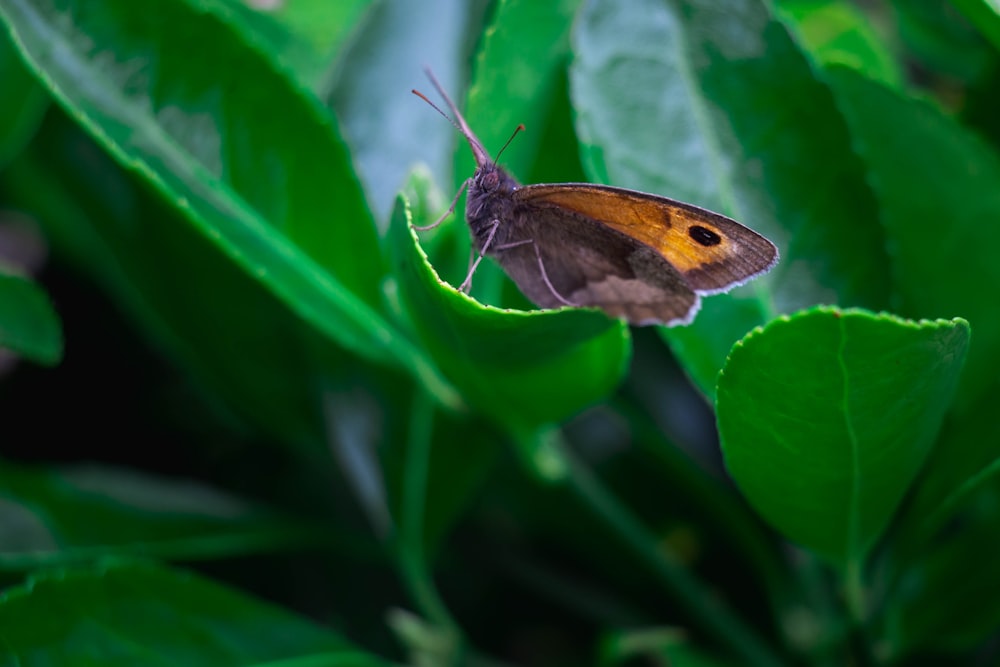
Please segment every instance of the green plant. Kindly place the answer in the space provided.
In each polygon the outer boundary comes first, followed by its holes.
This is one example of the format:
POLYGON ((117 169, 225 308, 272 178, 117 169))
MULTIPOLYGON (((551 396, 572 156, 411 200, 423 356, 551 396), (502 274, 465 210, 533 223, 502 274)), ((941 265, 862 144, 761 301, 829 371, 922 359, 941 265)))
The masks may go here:
POLYGON ((658 664, 916 664, 938 658, 983 665, 997 661, 1000 569, 995 562, 1000 431, 989 409, 1000 374, 1000 262, 1000 126, 995 110, 1000 14, 985 0, 851 4, 848 0, 576 2, 499 1, 494 4, 290 1, 259 9, 231 0, 0 0, 0 203, 37 220, 56 257, 36 283, 13 268, 0 273, 0 345, 36 363, 56 364, 62 355, 61 313, 70 353, 55 371, 22 366, 0 384, 0 563, 7 588, 0 598, 0 664, 255 664, 321 665, 625 664, 637 656, 658 664), (503 163, 524 182, 592 180, 666 195, 727 213, 777 242, 783 259, 771 273, 727 295, 710 297, 689 327, 635 331, 590 310, 534 311, 489 262, 477 272, 473 300, 449 287, 465 275, 469 234, 458 216, 427 235, 411 229, 436 219, 474 164, 459 135, 408 90, 426 88, 420 66, 431 65, 459 100, 473 129, 494 154, 519 122, 528 126, 503 155, 503 163), (83 384, 56 390, 82 358, 94 360, 83 384), (715 424, 730 485, 717 475, 715 424), (118 331, 120 311, 144 343, 118 331))

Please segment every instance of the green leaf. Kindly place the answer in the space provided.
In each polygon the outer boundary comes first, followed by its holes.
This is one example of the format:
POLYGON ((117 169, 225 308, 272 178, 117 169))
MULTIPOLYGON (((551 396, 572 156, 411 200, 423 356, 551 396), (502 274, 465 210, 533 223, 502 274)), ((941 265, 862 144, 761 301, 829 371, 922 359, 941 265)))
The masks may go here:
POLYGON ((940 437, 925 467, 916 489, 896 530, 893 546, 893 558, 905 563, 921 556, 926 545, 942 531, 950 538, 947 528, 981 493, 986 492, 1000 479, 1000 453, 996 445, 1000 440, 1000 424, 993 415, 994 396, 988 393, 971 409, 946 421, 940 437))
POLYGON ((645 658, 652 664, 665 664, 674 667, 724 667, 735 664, 704 651, 693 645, 680 629, 667 627, 661 628, 654 627, 648 629, 616 631, 603 639, 601 667, 610 667, 633 664, 629 661, 645 658))
POLYGON ((462 67, 481 30, 478 5, 460 0, 427 0, 422 2, 377 2, 349 49, 342 57, 337 79, 327 102, 341 121, 370 204, 381 230, 387 229, 395 198, 416 163, 425 163, 435 175, 447 172, 457 134, 451 125, 410 92, 414 87, 423 91, 428 82, 421 68, 430 67, 449 92, 457 95, 458 83, 463 77, 462 67))
POLYGON ((25 68, 19 58, 6 30, 0 30, 0 168, 4 167, 11 158, 28 142, 36 129, 48 104, 48 98, 43 90, 25 68))
POLYGON ((28 359, 44 365, 55 365, 63 358, 63 339, 59 319, 46 293, 29 279, 5 273, 0 265, 0 346, 28 359))
POLYGON ((5 666, 64 665, 133 665, 142 664, 198 666, 246 665, 268 661, 298 659, 300 664, 333 665, 340 667, 376 667, 389 664, 358 650, 336 634, 305 619, 192 574, 149 564, 112 561, 94 568, 58 571, 34 577, 25 585, 5 591, 0 598, 0 643, 5 648, 0 663, 5 666))
POLYGON ((908 0, 892 0, 891 4, 900 39, 909 50, 909 58, 916 66, 921 67, 931 75, 937 74, 967 82, 971 82, 981 78, 994 66, 995 52, 989 43, 968 24, 956 9, 952 0, 925 0, 921 3, 908 0))
MULTIPOLYGON (((199 12, 185 4, 160 0, 140 6, 129 2, 60 4, 1 0, 0 12, 16 33, 23 52, 48 88, 77 121, 118 161, 161 195, 200 236, 223 252, 226 259, 267 288, 320 335, 372 361, 397 364, 410 371, 445 403, 448 390, 423 357, 380 316, 383 261, 373 225, 345 148, 320 103, 293 86, 254 51, 241 44, 216 16, 199 12), (193 41, 207 46, 193 53, 188 46, 193 41), (240 73, 254 71, 253 86, 240 73)), ((185 264, 185 247, 171 259, 181 268, 185 264)), ((132 249, 127 247, 113 255, 121 261, 132 249)))
POLYGON ((995 49, 1000 49, 1000 7, 992 0, 951 0, 951 4, 961 12, 985 37, 991 41, 995 49))
POLYGON ((1000 283, 1000 267, 993 249, 1000 245, 1000 226, 991 222, 1000 218, 1000 159, 989 146, 929 103, 909 98, 873 82, 845 67, 832 67, 827 75, 851 128, 855 146, 867 164, 869 179, 879 201, 882 219, 892 254, 893 279, 902 299, 901 314, 912 317, 966 317, 976 332, 958 396, 966 407, 996 385, 1000 356, 1000 309, 996 308, 992 287, 1000 283))
POLYGON ((903 88, 904 76, 900 65, 874 27, 872 15, 878 10, 873 7, 861 8, 848 0, 777 0, 777 14, 796 36, 803 47, 821 65, 841 64, 857 70, 872 79, 894 88, 903 88))
POLYGON ((518 174, 527 183, 543 183, 586 182, 587 178, 580 160, 580 148, 574 125, 574 113, 570 96, 569 73, 567 68, 559 71, 557 78, 550 84, 553 89, 553 98, 548 110, 547 117, 534 121, 531 132, 542 134, 534 162, 527 173, 522 172, 518 174))
POLYGON ((418 394, 413 400, 410 415, 400 416, 405 426, 397 438, 389 439, 382 460, 391 496, 395 501, 392 508, 400 538, 395 545, 402 550, 413 549, 416 544, 422 550, 433 551, 481 492, 485 479, 497 468, 497 460, 505 440, 504 435, 489 427, 486 420, 432 410, 426 397, 418 394))
POLYGON ((349 0, 332 3, 325 0, 298 0, 286 3, 274 3, 269 6, 232 0, 199 0, 199 6, 216 15, 233 29, 241 34, 245 42, 259 51, 261 55, 272 59, 303 86, 323 96, 337 65, 338 56, 357 30, 374 1, 370 0, 349 0))
POLYGON ((483 306, 441 281, 425 256, 410 225, 409 210, 401 197, 393 213, 390 235, 396 284, 401 302, 423 346, 470 405, 509 428, 529 430, 548 422, 559 422, 613 392, 625 371, 630 349, 626 325, 590 309, 524 312, 504 310, 483 306))
POLYGON ((727 469, 755 509, 792 540, 814 550, 842 566, 859 565, 885 527, 929 453, 954 390, 969 342, 969 328, 964 321, 913 322, 857 310, 843 311, 823 307, 776 320, 744 337, 734 348, 720 378, 716 404, 721 441, 727 469))
MULTIPOLYGON (((540 3, 529 0, 503 0, 497 4, 476 59, 473 82, 469 89, 465 115, 486 149, 495 157, 519 124, 525 124, 527 130, 518 136, 504 152, 502 163, 514 174, 525 175, 536 158, 543 136, 543 119, 556 97, 559 72, 567 65, 570 53, 570 27, 580 0, 562 0, 540 3)), ((455 181, 459 183, 470 176, 476 167, 468 146, 461 145, 455 181)))
POLYGON ((217 219, 220 209, 249 224, 251 216, 283 232, 347 288, 370 304, 378 302, 378 282, 381 272, 375 232, 344 145, 317 100, 301 93, 213 15, 199 12, 184 2, 153 0, 149 3, 110 2, 97 8, 84 2, 54 3, 4 0, 0 7, 15 30, 25 55, 55 96, 112 154, 144 175, 173 201, 187 196, 190 213, 207 217, 226 241, 233 242, 232 254, 251 254, 250 243, 267 240, 264 231, 238 230, 252 239, 225 238, 233 223, 222 225, 217 219), (254 85, 247 85, 240 71, 254 71, 254 85), (193 53, 188 45, 193 42, 205 47, 193 53), (339 184, 335 197, 329 184, 339 184), (148 74, 136 77, 139 66, 148 74), (166 27, 184 26, 180 33, 166 27), (282 123, 273 122, 279 112, 282 123))
POLYGON ((965 515, 948 534, 924 550, 917 561, 904 571, 895 592, 888 601, 884 619, 887 630, 888 647, 890 656, 916 655, 929 649, 957 652, 973 649, 995 635, 1000 623, 1000 570, 996 558, 996 530, 1000 516, 997 511, 998 488, 994 480, 993 487, 974 511, 965 515))
POLYGON ((196 482, 170 480, 141 472, 91 465, 82 465, 50 470, 34 469, 4 463, 0 465, 0 487, 4 501, 0 505, 0 568, 11 570, 85 561, 107 554, 156 556, 162 558, 205 559, 266 552, 321 543, 324 538, 316 525, 270 512, 196 482))
MULTIPOLYGON (((257 14, 265 14, 276 22, 286 27, 294 36, 295 44, 308 46, 313 52, 320 55, 325 52, 336 52, 343 48, 357 31, 366 13, 377 4, 376 0, 351 0, 347 2, 330 3, 325 0, 299 0, 291 3, 277 3, 265 10, 258 9, 257 14)), ((235 5, 245 7, 244 3, 236 2, 235 5)))
POLYGON ((585 145, 584 163, 595 180, 668 196, 725 213, 768 236, 780 247, 782 259, 770 275, 723 297, 710 297, 692 326, 664 331, 684 366, 701 390, 711 396, 717 375, 733 342, 751 328, 778 314, 821 301, 884 308, 888 297, 887 261, 871 195, 863 181, 862 164, 850 150, 848 134, 828 92, 782 26, 773 20, 760 0, 738 0, 721 8, 696 2, 663 3, 655 0, 630 4, 627 9, 607 0, 587 4, 576 23, 572 77, 578 132, 585 145))
POLYGON ((58 252, 86 270, 142 328, 151 343, 183 366, 209 396, 221 397, 231 409, 263 432, 291 442, 316 444, 322 439, 318 402, 310 382, 318 368, 301 350, 306 328, 286 305, 224 256, 221 250, 184 221, 174 208, 122 171, 60 113, 51 113, 37 139, 12 165, 5 177, 18 205, 36 216, 58 252))

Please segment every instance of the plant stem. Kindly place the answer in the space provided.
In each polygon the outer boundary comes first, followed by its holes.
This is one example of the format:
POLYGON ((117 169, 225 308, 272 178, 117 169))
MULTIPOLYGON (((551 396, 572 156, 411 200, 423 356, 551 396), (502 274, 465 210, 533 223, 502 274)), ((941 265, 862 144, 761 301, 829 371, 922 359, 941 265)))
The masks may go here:
POLYGON ((863 572, 863 560, 856 558, 851 558, 847 563, 844 572, 843 580, 845 603, 850 621, 852 654, 854 663, 861 667, 865 667, 875 664, 871 642, 867 632, 866 623, 866 593, 863 572))
POLYGON ((715 593, 704 586, 683 567, 674 562, 637 518, 621 504, 571 452, 566 451, 565 455, 569 471, 570 484, 584 503, 626 543, 639 558, 648 565, 657 578, 686 608, 694 618, 695 622, 742 659, 742 664, 760 667, 774 667, 783 663, 762 639, 725 605, 720 601, 715 593))
POLYGON ((844 582, 845 600, 850 620, 856 627, 864 624, 864 589, 861 565, 857 559, 851 558, 847 564, 844 575, 844 582))
POLYGON ((438 594, 426 561, 423 535, 425 504, 434 418, 434 405, 425 391, 419 389, 415 394, 411 414, 403 477, 402 502, 396 553, 402 578, 420 612, 431 622, 452 634, 457 639, 460 633, 457 625, 438 594))

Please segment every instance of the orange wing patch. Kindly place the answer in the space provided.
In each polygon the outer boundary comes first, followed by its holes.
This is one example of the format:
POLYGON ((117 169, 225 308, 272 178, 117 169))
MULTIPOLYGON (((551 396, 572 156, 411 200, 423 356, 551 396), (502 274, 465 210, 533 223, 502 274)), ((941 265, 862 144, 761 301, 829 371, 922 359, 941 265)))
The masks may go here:
POLYGON ((528 185, 515 192, 515 198, 535 206, 555 206, 595 220, 648 245, 659 253, 691 282, 693 287, 706 292, 726 289, 770 269, 777 260, 777 251, 769 241, 755 232, 731 219, 695 206, 667 198, 619 188, 589 184, 528 185))
POLYGON ((724 262, 738 251, 727 230, 714 219, 721 216, 665 198, 617 189, 581 185, 570 188, 562 184, 554 186, 537 185, 528 187, 532 203, 538 204, 542 202, 558 206, 599 221, 655 249, 683 273, 711 264, 724 262))

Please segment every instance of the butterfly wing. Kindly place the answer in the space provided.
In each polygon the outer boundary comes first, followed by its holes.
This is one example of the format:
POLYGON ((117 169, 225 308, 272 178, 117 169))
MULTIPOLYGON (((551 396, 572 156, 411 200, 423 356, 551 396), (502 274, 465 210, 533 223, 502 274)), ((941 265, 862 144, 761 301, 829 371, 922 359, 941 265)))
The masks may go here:
POLYGON ((555 206, 532 206, 525 208, 515 206, 515 215, 502 223, 504 228, 500 240, 490 252, 529 299, 544 308, 558 308, 566 305, 599 307, 611 315, 624 318, 634 325, 689 323, 698 310, 699 298, 676 269, 654 249, 609 226, 584 215, 555 206))
POLYGON ((551 209, 570 214, 573 220, 590 220, 616 231, 653 250, 672 266, 690 288, 701 295, 725 291, 769 270, 778 260, 778 250, 769 240, 732 219, 686 203, 659 196, 614 187, 590 184, 543 184, 523 187, 514 193, 515 202, 532 210, 551 209))

